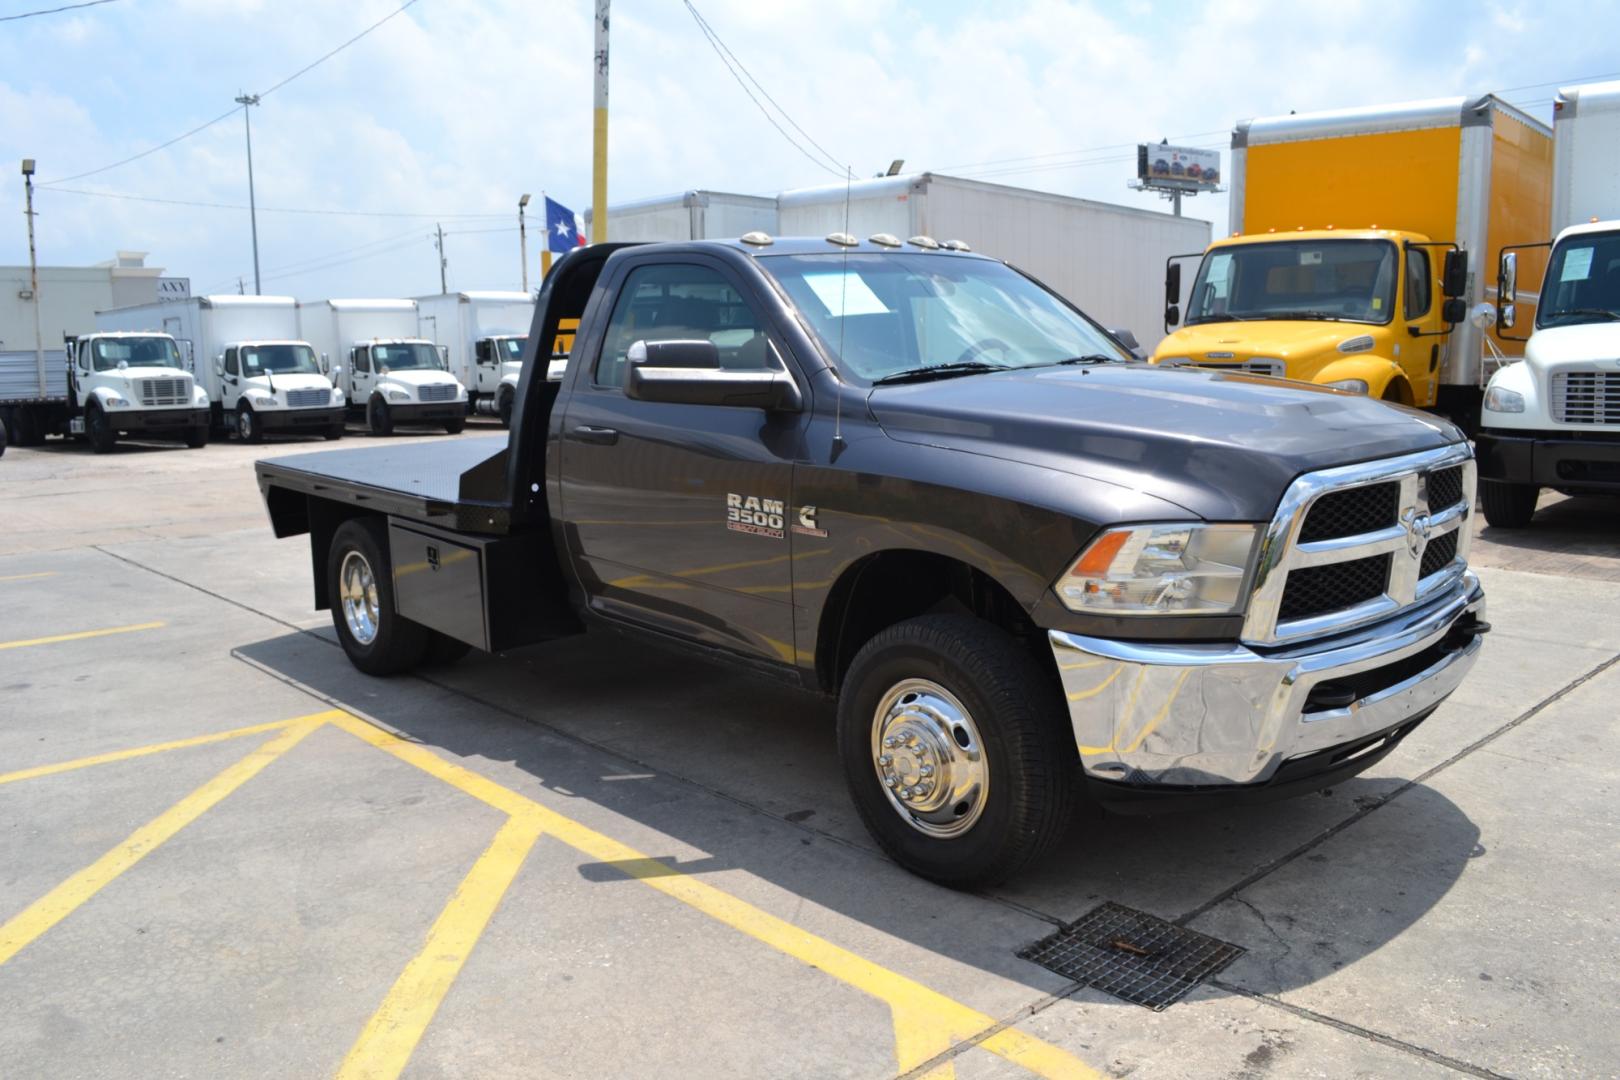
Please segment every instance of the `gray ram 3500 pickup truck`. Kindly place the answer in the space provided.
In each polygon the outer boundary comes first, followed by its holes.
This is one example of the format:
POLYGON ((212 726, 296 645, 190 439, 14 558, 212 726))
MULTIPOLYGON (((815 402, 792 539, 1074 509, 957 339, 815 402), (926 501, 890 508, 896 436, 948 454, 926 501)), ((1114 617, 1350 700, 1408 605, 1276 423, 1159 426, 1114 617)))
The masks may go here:
POLYGON ((856 807, 884 849, 915 873, 960 888, 1001 880, 1051 849, 1084 801, 1125 812, 1199 806, 1317 790, 1377 762, 1447 697, 1474 663, 1486 629, 1481 585, 1466 566, 1476 475, 1468 441, 1445 420, 1346 393, 1249 375, 1146 366, 1069 303, 1006 264, 924 238, 777 240, 754 233, 736 242, 587 246, 560 259, 539 293, 510 437, 319 453, 259 463, 258 478, 278 537, 309 533, 316 596, 357 668, 380 675, 605 627, 646 635, 837 698, 837 748, 856 807), (565 363, 550 358, 578 322, 565 363))

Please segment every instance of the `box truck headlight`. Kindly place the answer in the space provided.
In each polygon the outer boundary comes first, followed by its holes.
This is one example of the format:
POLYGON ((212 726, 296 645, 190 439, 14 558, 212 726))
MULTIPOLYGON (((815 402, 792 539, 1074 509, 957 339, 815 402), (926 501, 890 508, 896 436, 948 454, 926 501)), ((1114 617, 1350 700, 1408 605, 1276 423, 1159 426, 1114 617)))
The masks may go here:
POLYGON ((410 401, 410 394, 406 391, 399 389, 390 388, 387 392, 388 399, 392 401, 410 401))
POLYGON ((331 400, 333 405, 341 405, 345 403, 345 395, 343 390, 339 388, 334 388, 331 392, 331 400))
POLYGON ((1343 379, 1320 384, 1338 390, 1362 394, 1367 394, 1369 387, 1368 381, 1359 379, 1343 379))
POLYGON ((249 400, 254 407, 259 408, 269 408, 277 406, 277 402, 275 397, 256 394, 248 395, 249 400))
POLYGON ((130 402, 117 394, 107 393, 102 400, 104 404, 110 407, 119 408, 128 407, 130 402))
POLYGON ((1487 389, 1484 400, 1484 409, 1491 412, 1504 413, 1523 413, 1525 409, 1525 400, 1523 395, 1517 392, 1493 385, 1487 389))
POLYGON ((1173 614, 1177 613, 1220 614, 1236 612, 1244 605, 1243 588, 1257 535, 1257 526, 1246 524, 1171 523, 1117 528, 1105 531, 1092 542, 1057 583, 1057 592, 1064 605, 1074 612, 1130 615, 1173 614))

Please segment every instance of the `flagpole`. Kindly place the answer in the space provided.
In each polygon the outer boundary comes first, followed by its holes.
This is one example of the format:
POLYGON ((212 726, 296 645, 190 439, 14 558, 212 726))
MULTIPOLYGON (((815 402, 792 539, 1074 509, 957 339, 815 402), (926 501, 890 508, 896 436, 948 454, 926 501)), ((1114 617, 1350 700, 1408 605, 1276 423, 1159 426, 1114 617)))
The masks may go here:
POLYGON ((609 14, 610 0, 596 0, 593 153, 592 240, 599 243, 607 240, 607 144, 609 65, 609 14))
POLYGON ((545 214, 546 226, 546 242, 542 249, 541 258, 541 277, 542 283, 549 274, 552 265, 553 255, 551 249, 551 234, 549 206, 550 201, 545 192, 542 190, 542 207, 546 210, 545 214))

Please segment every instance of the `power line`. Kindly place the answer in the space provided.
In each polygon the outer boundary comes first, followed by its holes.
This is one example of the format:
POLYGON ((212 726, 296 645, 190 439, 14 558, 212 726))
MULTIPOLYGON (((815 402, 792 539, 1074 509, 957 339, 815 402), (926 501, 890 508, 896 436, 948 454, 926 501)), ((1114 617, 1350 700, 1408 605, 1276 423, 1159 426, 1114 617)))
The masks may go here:
POLYGON ((689 0, 685 0, 685 5, 719 58, 744 92, 776 130, 796 149, 817 166, 841 178, 846 176, 846 169, 837 165, 837 160, 806 134, 805 138, 833 164, 828 164, 813 154, 789 134, 749 88, 748 82, 752 82, 793 127, 803 133, 803 129, 772 99, 738 60, 733 67, 734 57, 704 20, 689 0))
POLYGON ((1620 78, 1620 72, 1561 79, 1548 82, 1513 87, 1495 91, 1499 96, 1524 90, 1530 90, 1548 87, 1560 87, 1612 79, 1620 78))
MULTIPOLYGON (((1137 143, 1111 144, 1031 155, 941 166, 937 171, 978 168, 982 167, 1079 155, 1134 148, 1137 143)), ((1171 141, 1181 145, 1181 140, 1199 139, 1228 134, 1230 129, 1219 129, 1205 132, 1184 134, 1171 137, 1171 141)))
MULTIPOLYGON (((454 213, 375 211, 322 208, 267 207, 260 206, 258 212, 350 217, 399 218, 477 220, 505 219, 508 215, 504 213, 454 213)), ((248 210, 248 205, 190 200, 172 199, 123 193, 64 188, 52 188, 52 192, 67 194, 169 205, 228 210, 248 210)))
MULTIPOLYGON (((235 115, 243 106, 238 106, 174 138, 136 154, 104 166, 57 180, 40 182, 37 187, 51 187, 115 169, 167 148, 235 115)), ((257 94, 260 98, 284 86, 353 44, 415 4, 419 0, 408 0, 403 5, 311 63, 257 94)), ((97 0, 97 2, 110 2, 110 0, 97 0)))
POLYGON ((265 276, 265 280, 282 280, 288 278, 302 276, 327 270, 402 250, 428 238, 425 234, 420 236, 415 236, 387 247, 341 259, 336 259, 317 265, 310 266, 295 270, 265 276))
POLYGON ((113 2, 115 0, 86 0, 86 2, 69 4, 49 9, 44 9, 4 16, 0 16, 0 22, 17 20, 91 7, 113 2))

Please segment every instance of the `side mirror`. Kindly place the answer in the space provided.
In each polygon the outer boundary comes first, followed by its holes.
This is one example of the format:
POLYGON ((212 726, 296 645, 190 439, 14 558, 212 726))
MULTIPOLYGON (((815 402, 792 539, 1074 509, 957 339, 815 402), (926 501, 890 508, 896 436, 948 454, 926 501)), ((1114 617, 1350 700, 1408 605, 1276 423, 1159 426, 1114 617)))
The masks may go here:
POLYGON ((322 371, 329 373, 330 371, 330 361, 328 353, 322 352, 320 355, 320 366, 322 371))
POLYGON ((1169 307, 1178 306, 1181 293, 1181 264, 1173 261, 1167 268, 1165 282, 1165 304, 1169 307))
POLYGON ((1140 343, 1132 331, 1127 328, 1114 328, 1109 331, 1116 340, 1122 345, 1134 356, 1139 359, 1144 358, 1140 343))
POLYGON ((224 372, 223 365, 223 355, 215 356, 213 364, 216 377, 223 377, 224 372))
POLYGON ((1164 321, 1167 328, 1178 325, 1180 321, 1180 314, 1179 305, 1172 303, 1167 306, 1164 313, 1164 321))
POLYGON ((1442 278, 1442 293, 1447 298, 1463 297, 1467 289, 1467 252, 1457 249, 1448 249, 1445 256, 1442 278))
POLYGON ((439 346, 438 350, 441 369, 448 371, 449 367, 448 346, 439 346))
POLYGON ((335 386, 342 377, 344 369, 340 364, 331 368, 330 373, 330 377, 335 386))
POLYGON ((626 396, 638 401, 759 408, 769 411, 798 412, 804 407, 798 386, 786 372, 779 369, 724 370, 719 367, 718 349, 708 340, 645 343, 639 340, 628 349, 629 373, 626 396))
POLYGON ((1512 329, 1516 321, 1516 288, 1517 256, 1516 252, 1504 252, 1500 258, 1497 288, 1498 293, 1496 313, 1496 323, 1499 328, 1512 329))
POLYGON ((1466 300, 1460 297, 1452 297, 1443 302, 1441 310, 1443 320, 1453 326, 1464 321, 1469 313, 1466 300))

